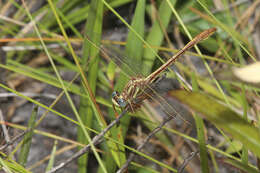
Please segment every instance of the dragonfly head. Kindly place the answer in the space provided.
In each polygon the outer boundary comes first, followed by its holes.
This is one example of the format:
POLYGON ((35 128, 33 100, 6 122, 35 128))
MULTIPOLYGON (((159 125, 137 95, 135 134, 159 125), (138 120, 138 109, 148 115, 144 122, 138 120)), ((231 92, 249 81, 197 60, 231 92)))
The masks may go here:
POLYGON ((124 108, 126 105, 126 101, 125 101, 120 93, 116 91, 115 90, 112 94, 112 100, 113 104, 119 107, 124 108))

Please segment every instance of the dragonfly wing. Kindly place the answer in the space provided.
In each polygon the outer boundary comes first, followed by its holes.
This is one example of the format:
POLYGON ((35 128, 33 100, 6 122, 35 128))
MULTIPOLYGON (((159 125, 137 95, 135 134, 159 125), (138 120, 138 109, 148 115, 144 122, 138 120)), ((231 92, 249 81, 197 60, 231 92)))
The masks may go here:
POLYGON ((104 55, 111 60, 117 65, 129 76, 142 76, 141 72, 142 64, 142 63, 137 61, 133 58, 131 58, 124 54, 124 52, 118 48, 117 48, 113 46, 107 45, 103 45, 101 46, 102 54, 104 55))
POLYGON ((170 91, 173 91, 177 89, 181 89, 180 85, 177 79, 172 79, 164 77, 166 76, 162 76, 157 79, 150 85, 146 87, 142 93, 136 97, 135 102, 141 105, 143 100, 147 99, 154 104, 158 105, 158 110, 159 110, 163 111, 165 115, 170 116, 174 116, 174 118, 180 122, 184 123, 191 124, 189 120, 186 117, 190 117, 190 113, 186 110, 184 106, 183 106, 176 100, 169 98, 167 93, 170 91), (184 118, 183 114, 185 114, 185 118, 184 118))

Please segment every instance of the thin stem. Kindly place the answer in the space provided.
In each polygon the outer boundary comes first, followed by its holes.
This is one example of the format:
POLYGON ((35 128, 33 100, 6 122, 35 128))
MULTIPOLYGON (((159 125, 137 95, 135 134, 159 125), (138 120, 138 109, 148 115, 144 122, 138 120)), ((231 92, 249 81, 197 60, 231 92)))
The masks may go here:
MULTIPOLYGON (((152 137, 153 136, 159 131, 161 130, 164 125, 172 119, 174 118, 174 116, 170 116, 166 119, 157 127, 147 136, 141 145, 139 145, 137 149, 136 150, 136 151, 140 151, 145 145, 152 137)), ((136 153, 131 153, 128 159, 125 163, 117 172, 117 173, 121 173, 124 172, 134 158, 135 154, 136 153)))

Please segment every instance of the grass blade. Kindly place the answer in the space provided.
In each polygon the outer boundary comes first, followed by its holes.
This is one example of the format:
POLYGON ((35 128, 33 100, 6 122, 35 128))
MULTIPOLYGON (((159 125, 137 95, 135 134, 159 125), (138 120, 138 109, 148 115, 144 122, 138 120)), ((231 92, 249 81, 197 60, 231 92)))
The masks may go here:
MULTIPOLYGON (((162 44, 163 38, 163 29, 167 28, 168 25, 170 21, 172 13, 167 1, 162 1, 159 8, 158 13, 158 18, 160 18, 161 22, 158 21, 160 20, 156 20, 151 29, 146 39, 147 43, 154 46, 159 46, 162 44)), ((153 53, 151 50, 149 49, 145 49, 144 52, 144 66, 150 67, 148 68, 143 68, 143 74, 147 74, 151 72, 152 68, 152 65, 154 61, 156 56, 154 53, 158 51, 155 48, 153 53)), ((172 0, 169 2, 173 4, 171 5, 174 5, 176 1, 172 0)))
POLYGON ((30 115, 30 119, 28 123, 28 128, 29 130, 27 134, 25 134, 22 144, 21 149, 18 160, 20 161, 18 161, 22 166, 26 166, 27 160, 29 153, 31 145, 33 132, 35 126, 36 118, 38 111, 38 105, 34 105, 31 116, 30 115))
POLYGON ((222 129, 232 135, 233 138, 239 141, 248 147, 248 149, 252 151, 256 156, 260 157, 260 142, 259 129, 250 123, 235 112, 211 98, 201 93, 197 92, 190 92, 178 90, 170 93, 171 96, 175 97, 183 103, 187 105, 196 111, 204 115, 206 119, 207 119, 217 127, 222 129))
MULTIPOLYGON (((96 45, 100 45, 103 16, 103 5, 101 1, 91 0, 88 18, 85 28, 85 35, 96 45), (92 32, 95 31, 96 35, 92 32)), ((90 44, 86 38, 83 44, 83 53, 82 66, 84 71, 86 71, 88 67, 87 79, 90 85, 90 88, 95 96, 96 89, 96 83, 98 71, 99 57, 99 50, 95 47, 90 44), (89 65, 87 66, 88 61, 89 65)), ((92 109, 92 100, 81 96, 80 100, 80 104, 79 113, 84 125, 88 127, 92 127, 92 122, 94 114, 95 115, 92 109)), ((78 159, 78 172, 87 173, 88 152, 78 159)), ((78 140, 79 142, 87 145, 90 142, 85 138, 84 133, 80 127, 78 129, 78 140)), ((101 127, 105 125, 103 120, 101 122, 102 117, 96 117, 101 127)), ((101 160, 100 165, 101 169, 105 172, 106 169, 101 160)), ((81 85, 82 90, 84 90, 85 85, 83 82, 81 85)))
POLYGON ((52 168, 54 164, 56 151, 58 142, 56 141, 58 140, 55 140, 51 155, 51 157, 49 161, 48 165, 46 169, 46 171, 47 173, 50 169, 51 171, 51 167, 52 168))
MULTIPOLYGON (((199 147, 200 157, 201 171, 204 173, 209 173, 208 157, 207 150, 204 133, 205 128, 204 127, 204 123, 202 118, 200 117, 195 113, 192 114, 195 116, 193 116, 195 120, 197 133, 197 137, 199 142, 199 147)), ((195 92, 199 90, 199 89, 195 74, 193 76, 192 74, 192 78, 193 90, 195 92)))

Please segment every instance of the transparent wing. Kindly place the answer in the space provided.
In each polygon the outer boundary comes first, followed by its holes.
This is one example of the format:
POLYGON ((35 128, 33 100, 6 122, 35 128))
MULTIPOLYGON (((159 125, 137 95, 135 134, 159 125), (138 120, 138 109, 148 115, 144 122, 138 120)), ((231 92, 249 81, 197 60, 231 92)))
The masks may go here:
POLYGON ((138 61, 133 58, 131 58, 124 54, 124 52, 118 48, 114 47, 116 46, 107 45, 103 44, 100 48, 103 55, 106 56, 121 68, 126 73, 130 76, 143 76, 141 73, 142 64, 143 63, 138 61))
MULTIPOLYGON (((136 105, 140 105, 141 107, 143 100, 148 99, 152 101, 157 102, 160 107, 168 116, 172 116, 177 117, 182 120, 186 123, 190 124, 190 123, 183 119, 181 115, 177 112, 173 106, 168 103, 165 93, 166 93, 170 90, 180 88, 180 84, 176 81, 178 80, 170 79, 172 82, 171 81, 172 86, 170 87, 166 87, 162 85, 165 83, 165 80, 168 80, 165 75, 162 75, 157 78, 151 85, 146 85, 145 89, 138 95, 134 98, 133 99, 133 103, 136 105)), ((140 63, 136 64, 121 51, 119 49, 112 46, 106 46, 102 45, 101 49, 102 53, 110 59, 115 63, 122 69, 120 70, 124 70, 126 74, 134 74, 130 76, 128 77, 131 78, 131 76, 142 76, 141 71, 141 67, 142 67, 140 63)), ((133 106, 136 107, 140 107, 138 106, 133 106)))
MULTIPOLYGON (((146 78, 140 73, 142 72, 141 68, 146 68, 139 62, 137 62, 123 53, 120 49, 113 46, 109 45, 102 44, 101 46, 92 45, 94 46, 100 50, 102 56, 107 59, 112 61, 120 67, 123 72, 131 79, 131 77, 135 77, 136 76, 146 78)), ((175 110, 173 106, 168 103, 166 99, 162 94, 163 93, 167 92, 168 90, 164 88, 164 92, 162 92, 161 88, 158 84, 163 82, 166 79, 165 76, 158 76, 156 80, 151 84, 147 84, 145 88, 144 87, 143 92, 135 97, 133 101, 136 105, 140 104, 141 107, 143 100, 148 99, 157 102, 158 104, 165 113, 169 116, 179 117, 181 119, 187 123, 187 121, 183 119, 179 113, 175 110)), ((91 40, 87 40, 92 44, 91 40)))

